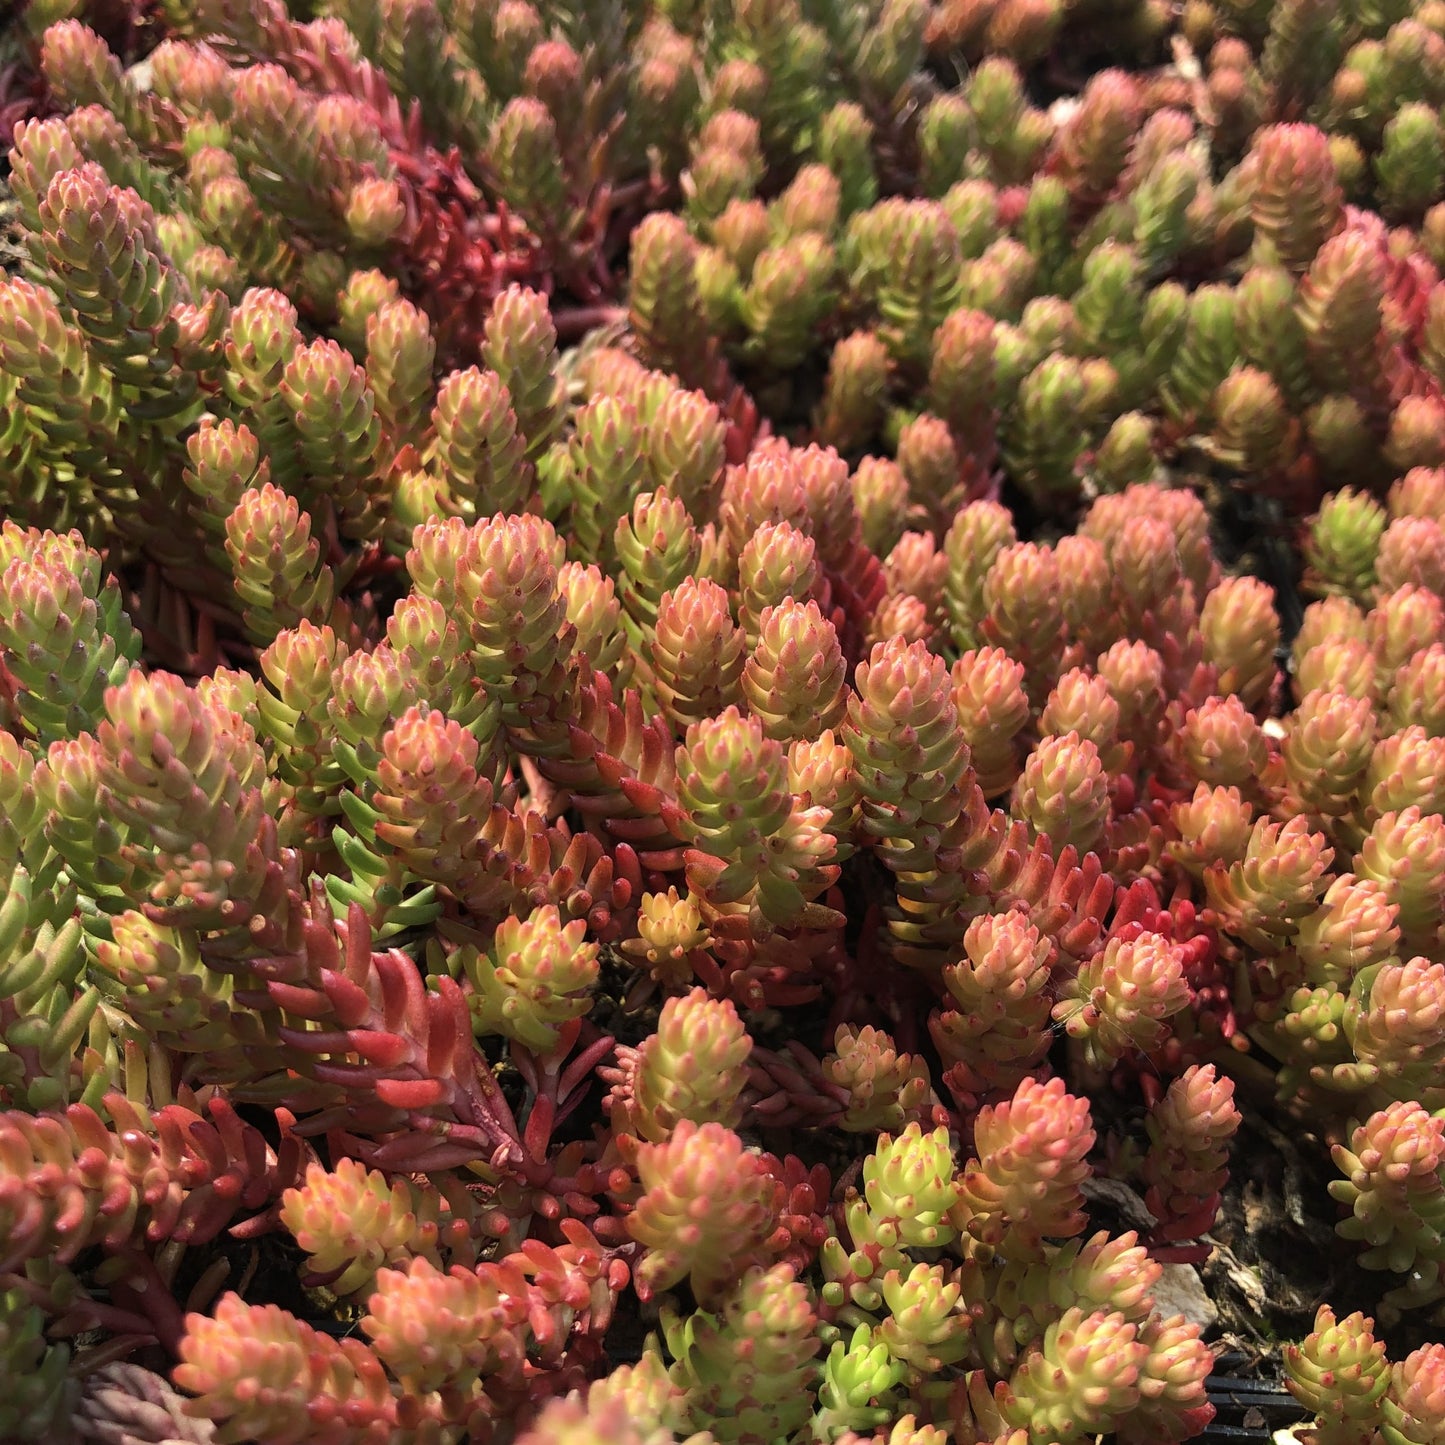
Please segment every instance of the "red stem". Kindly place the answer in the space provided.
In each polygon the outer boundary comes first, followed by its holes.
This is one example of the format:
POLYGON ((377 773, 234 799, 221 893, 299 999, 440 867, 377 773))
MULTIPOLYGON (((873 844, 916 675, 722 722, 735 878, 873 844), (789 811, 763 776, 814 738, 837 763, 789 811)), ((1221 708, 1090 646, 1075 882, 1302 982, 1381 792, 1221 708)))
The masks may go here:
POLYGON ((559 341, 577 341, 589 332, 600 327, 620 324, 627 316, 626 308, 611 303, 562 309, 554 312, 553 319, 559 341))

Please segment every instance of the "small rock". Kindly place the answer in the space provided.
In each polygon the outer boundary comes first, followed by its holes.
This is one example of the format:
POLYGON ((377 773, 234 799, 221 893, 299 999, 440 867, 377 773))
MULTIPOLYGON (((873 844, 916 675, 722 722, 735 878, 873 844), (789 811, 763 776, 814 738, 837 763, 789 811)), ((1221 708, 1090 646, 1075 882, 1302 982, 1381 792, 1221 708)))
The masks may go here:
POLYGON ((1095 1176, 1083 1182, 1082 1191, 1090 1204, 1105 1204, 1114 1210, 1125 1225, 1144 1235, 1157 1223, 1137 1192, 1123 1181, 1101 1176, 1095 1176))
POLYGON ((1153 1291, 1156 1308, 1160 1316, 1166 1318, 1182 1314, 1187 1321, 1205 1329, 1218 1322, 1218 1311, 1206 1292, 1198 1271, 1191 1265, 1173 1263, 1163 1265, 1163 1272, 1153 1291))

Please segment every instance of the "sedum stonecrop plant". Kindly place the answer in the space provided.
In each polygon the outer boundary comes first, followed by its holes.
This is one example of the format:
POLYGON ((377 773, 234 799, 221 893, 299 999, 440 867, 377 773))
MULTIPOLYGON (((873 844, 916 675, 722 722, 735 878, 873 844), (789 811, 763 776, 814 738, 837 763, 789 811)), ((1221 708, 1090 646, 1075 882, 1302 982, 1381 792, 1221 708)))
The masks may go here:
MULTIPOLYGON (((1036 0, 582 6, 515 0, 169 0, 139 29, 78 0, 33 0, 25 12, 36 76, 8 161, 21 247, 0 291, 0 1371, 0 1438, 373 1442, 1027 1445, 1185 1441, 1209 1423, 1210 1344, 1155 1299, 1164 1267, 1206 1260, 1245 1100, 1269 1091, 1328 1144, 1339 1236, 1374 1276, 1380 1321, 1438 1318, 1445 1301, 1445 348, 1445 10, 1438 4, 1068 5, 1036 0), (1277 531, 1256 560, 1220 553, 1210 507, 1277 531), (1044 110, 1061 55, 1112 60, 1044 110), (1112 1233, 1097 1175, 1134 1194, 1139 1226, 1112 1233)), ((1318 1439, 1422 1445, 1445 1432, 1445 1351, 1429 1345, 1390 1363, 1369 1319, 1323 1308, 1284 1366, 1318 1439)))

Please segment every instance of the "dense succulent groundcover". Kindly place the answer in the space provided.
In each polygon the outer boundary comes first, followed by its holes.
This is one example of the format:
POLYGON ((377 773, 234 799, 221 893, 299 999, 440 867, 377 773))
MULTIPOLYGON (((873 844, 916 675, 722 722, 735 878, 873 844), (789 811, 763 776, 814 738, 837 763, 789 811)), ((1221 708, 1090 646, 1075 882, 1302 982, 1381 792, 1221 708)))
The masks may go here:
POLYGON ((314 9, 270 0, 30 0, 0 76, 16 259, 0 298, 0 1439, 123 1442, 599 1442, 1166 1445, 1207 1428, 1208 1320, 1161 1304, 1208 1254, 1243 1110, 1265 1115, 1334 1171, 1319 1201, 1356 1278, 1281 1355, 1317 1445, 1435 1445, 1444 1432, 1445 1301, 1445 2, 1406 0, 340 0, 314 9))

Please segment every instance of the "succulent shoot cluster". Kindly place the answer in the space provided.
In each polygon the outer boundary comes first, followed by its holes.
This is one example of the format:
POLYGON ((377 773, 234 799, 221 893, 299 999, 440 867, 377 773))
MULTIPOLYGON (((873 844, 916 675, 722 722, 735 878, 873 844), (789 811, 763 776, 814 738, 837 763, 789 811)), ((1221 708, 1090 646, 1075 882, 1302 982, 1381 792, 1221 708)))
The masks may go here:
MULTIPOLYGON (((8 168, 24 256, 0 279, 0 1439, 571 1445, 1169 1445, 1209 1423, 1201 1328, 1155 1300, 1164 1266, 1208 1256, 1247 1079, 1320 1139, 1335 1164, 1339 1235, 1381 1279, 1380 1313, 1445 1305, 1445 4, 724 0, 610 7, 531 0, 169 0, 102 39, 107 6, 30 0, 35 85, 0 94, 18 116, 8 168), (1118 1235, 1090 1216, 1097 1170, 1135 1193, 1140 1227, 1118 1235), (1265 540, 1245 559, 1216 546, 1241 515, 1265 540)), ((1445 1439, 1445 1350, 1427 1346, 1391 1366, 1371 1321, 1322 1310, 1286 1355, 1315 1440, 1410 1445, 1445 1439)))

